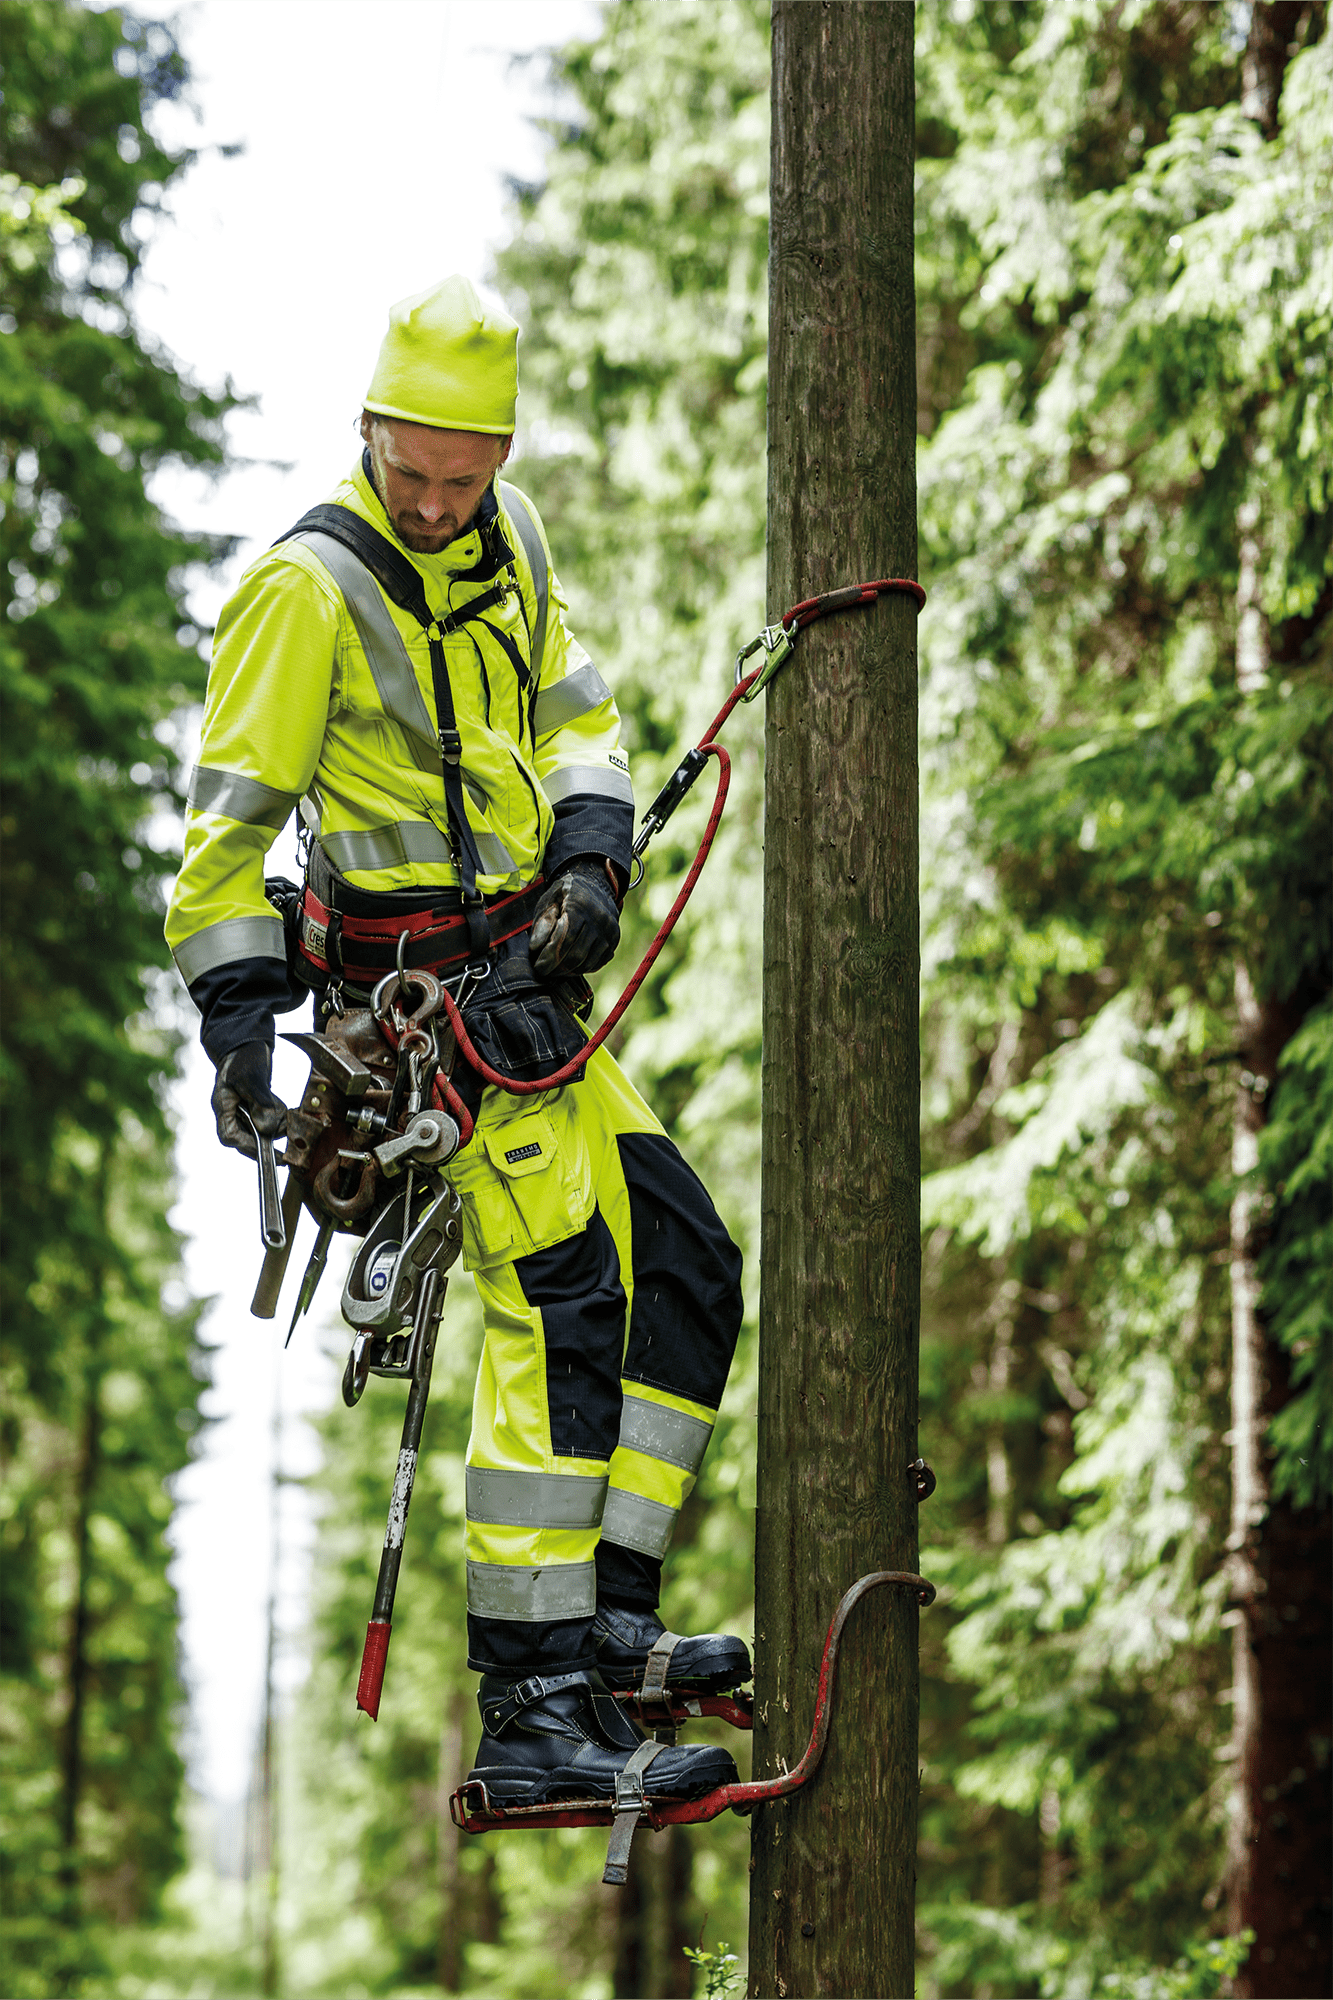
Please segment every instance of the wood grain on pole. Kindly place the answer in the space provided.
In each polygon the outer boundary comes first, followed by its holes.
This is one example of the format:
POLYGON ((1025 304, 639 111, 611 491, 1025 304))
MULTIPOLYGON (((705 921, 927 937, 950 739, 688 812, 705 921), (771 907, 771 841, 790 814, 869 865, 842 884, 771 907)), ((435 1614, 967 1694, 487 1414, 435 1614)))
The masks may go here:
MULTIPOLYGON (((916 1505, 907 1466, 916 1455, 919 1254, 916 607, 901 594, 811 628, 767 696, 763 1098, 763 1200, 756 1615, 756 1776, 794 1764, 806 1744, 823 1635, 841 1592, 867 1570, 917 1568, 916 1505)), ((916 575, 913 236, 913 7, 904 0, 776 0, 773 11, 768 534, 768 611, 854 580, 916 575)), ((810 1789, 754 1816, 749 1990, 752 1995, 911 1995, 917 1794, 917 1605, 884 1592, 860 1607, 849 1631, 828 1756, 810 1789)))

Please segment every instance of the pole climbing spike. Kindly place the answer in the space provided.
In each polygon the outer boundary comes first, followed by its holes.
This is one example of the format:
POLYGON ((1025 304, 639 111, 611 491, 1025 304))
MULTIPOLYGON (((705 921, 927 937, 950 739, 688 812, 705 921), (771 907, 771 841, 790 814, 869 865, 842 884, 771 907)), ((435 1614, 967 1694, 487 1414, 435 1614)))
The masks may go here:
MULTIPOLYGON (((769 1780, 723 1785, 695 1800, 651 1798, 643 1792, 642 1774, 661 1746, 651 1742, 641 1745, 629 1761, 639 1766, 624 1788, 618 1780, 615 1798, 568 1800, 557 1804, 507 1807, 492 1802, 484 1782, 469 1779, 449 1799, 454 1825, 465 1833, 574 1826, 611 1826, 612 1832, 603 1880, 613 1885, 623 1884, 629 1855, 633 1834, 642 1818, 655 1832, 668 1825, 707 1823, 729 1809, 745 1816, 757 1806, 796 1792, 809 1782, 821 1763, 828 1737, 840 1644, 846 1621, 857 1604, 874 1589, 886 1587, 910 1590, 923 1608, 935 1600, 935 1585, 915 1573, 881 1571, 869 1574, 850 1587, 839 1602, 829 1626, 819 1672, 811 1734, 804 1756, 793 1769, 769 1780)), ((686 1720, 695 1705, 672 1697, 669 1702, 677 1720, 686 1720)), ((748 1727, 749 1708, 737 1702, 731 1720, 748 1727)), ((702 1712, 722 1715, 731 1704, 700 1703, 702 1712)), ((626 1698, 626 1707, 638 1701, 638 1693, 626 1698)))

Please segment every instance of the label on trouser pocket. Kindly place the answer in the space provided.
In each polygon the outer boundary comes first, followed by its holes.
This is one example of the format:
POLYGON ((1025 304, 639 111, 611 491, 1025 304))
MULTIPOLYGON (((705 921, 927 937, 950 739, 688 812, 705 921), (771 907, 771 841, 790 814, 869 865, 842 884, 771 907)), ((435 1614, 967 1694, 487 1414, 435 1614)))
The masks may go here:
POLYGON ((489 1123, 484 1115, 473 1144, 449 1166, 449 1176, 463 1200, 464 1266, 475 1271, 522 1257, 574 1236, 586 1226, 595 1205, 589 1152, 579 1112, 578 1091, 567 1089, 550 1095, 539 1108, 489 1123))

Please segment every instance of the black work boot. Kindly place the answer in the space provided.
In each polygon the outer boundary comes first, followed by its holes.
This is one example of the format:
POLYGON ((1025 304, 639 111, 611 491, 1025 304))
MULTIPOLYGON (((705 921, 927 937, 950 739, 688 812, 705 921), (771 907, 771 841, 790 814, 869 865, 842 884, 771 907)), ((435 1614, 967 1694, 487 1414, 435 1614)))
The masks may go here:
POLYGON ((668 1633, 655 1611, 598 1600, 593 1627, 593 1638, 600 1674, 608 1686, 617 1689, 642 1689, 652 1656, 647 1689, 648 1695, 681 1692, 711 1693, 734 1689, 751 1678, 751 1662, 745 1642, 728 1634, 707 1634, 690 1637, 668 1633))
MULTIPOLYGON (((491 1675, 483 1678, 478 1697, 484 1729, 469 1781, 483 1781, 493 1802, 504 1805, 540 1804, 566 1799, 615 1798, 617 1779, 647 1738, 623 1713, 594 1668, 532 1678, 515 1683, 491 1675)), ((645 1796, 657 1799, 695 1798, 738 1779, 735 1763, 727 1751, 709 1745, 660 1746, 640 1773, 645 1796)))

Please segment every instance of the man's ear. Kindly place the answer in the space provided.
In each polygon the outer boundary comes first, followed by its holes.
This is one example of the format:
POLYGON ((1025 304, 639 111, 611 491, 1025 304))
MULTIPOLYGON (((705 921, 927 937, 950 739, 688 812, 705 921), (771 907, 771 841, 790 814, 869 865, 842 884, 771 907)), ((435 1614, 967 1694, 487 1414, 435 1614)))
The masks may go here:
POLYGON ((511 455, 514 441, 512 432, 505 440, 502 454, 499 463, 501 467, 507 463, 511 455))
POLYGON ((371 413, 363 409, 359 421, 359 434, 364 442, 369 443, 372 436, 374 420, 371 413))

